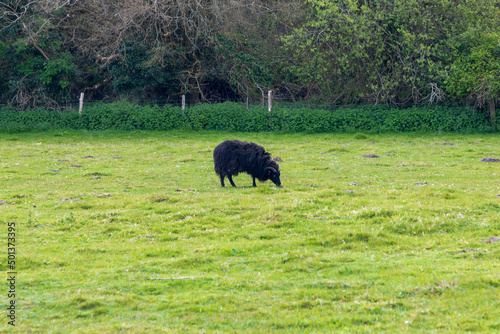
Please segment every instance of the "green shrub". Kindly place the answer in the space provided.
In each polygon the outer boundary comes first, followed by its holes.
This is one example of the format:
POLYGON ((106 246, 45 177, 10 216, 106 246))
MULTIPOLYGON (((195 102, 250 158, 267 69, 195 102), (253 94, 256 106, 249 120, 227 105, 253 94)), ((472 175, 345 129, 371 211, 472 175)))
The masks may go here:
POLYGON ((464 108, 440 106, 429 107, 393 108, 385 106, 362 106, 349 108, 321 109, 302 108, 298 109, 276 108, 271 112, 259 106, 251 106, 247 109, 243 104, 229 102, 218 104, 200 104, 182 111, 181 108, 168 105, 162 106, 140 106, 126 101, 108 104, 98 103, 87 105, 81 116, 77 111, 63 112, 40 109, 28 111, 18 111, 5 107, 0 107, 0 132, 44 131, 54 129, 68 129, 96 131, 111 129, 128 131, 133 130, 170 130, 174 129, 195 130, 216 130, 246 132, 262 132, 279 131, 321 133, 326 132, 370 133, 377 132, 460 132, 464 133, 493 131, 486 113, 464 108))

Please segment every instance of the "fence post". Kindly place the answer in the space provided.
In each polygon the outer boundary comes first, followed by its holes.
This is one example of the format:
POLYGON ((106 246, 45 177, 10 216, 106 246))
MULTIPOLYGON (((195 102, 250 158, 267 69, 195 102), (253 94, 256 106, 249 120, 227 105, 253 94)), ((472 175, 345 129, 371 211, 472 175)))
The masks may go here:
POLYGON ((80 95, 79 104, 79 114, 82 115, 83 105, 84 95, 83 91, 80 95))
POLYGON ((182 112, 184 115, 185 105, 185 95, 182 95, 182 104, 181 109, 182 107, 182 112))
POLYGON ((269 90, 268 93, 268 111, 271 112, 272 108, 272 90, 269 90))

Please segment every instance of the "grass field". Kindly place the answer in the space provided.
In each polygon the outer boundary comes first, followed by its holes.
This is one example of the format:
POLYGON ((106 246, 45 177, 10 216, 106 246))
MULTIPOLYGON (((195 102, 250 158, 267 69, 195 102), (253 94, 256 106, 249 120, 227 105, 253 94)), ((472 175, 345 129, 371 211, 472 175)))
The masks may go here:
POLYGON ((500 163, 480 162, 485 157, 500 158, 499 135, 470 135, 260 134, 206 132, 52 132, 40 134, 0 134, 0 173, 1 271, 8 277, 7 247, 8 223, 15 223, 16 279, 16 327, 8 325, 8 281, 3 282, 1 332, 38 333, 138 333, 287 332, 433 332, 500 331, 500 243, 485 241, 500 234, 500 163), (224 139, 238 139, 260 143, 274 156, 281 157, 281 189, 268 181, 253 188, 249 175, 235 177, 236 188, 221 188, 213 169, 212 149, 224 139), (362 157, 372 153, 379 158, 362 157))

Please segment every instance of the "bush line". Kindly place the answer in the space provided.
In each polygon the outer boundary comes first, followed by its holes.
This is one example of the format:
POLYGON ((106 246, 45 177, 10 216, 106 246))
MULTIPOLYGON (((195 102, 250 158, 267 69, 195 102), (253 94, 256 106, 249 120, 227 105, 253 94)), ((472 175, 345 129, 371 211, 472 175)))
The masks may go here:
POLYGON ((41 109, 26 111, 18 111, 5 107, 0 107, 0 132, 11 133, 65 129, 97 131, 104 130, 209 130, 251 132, 269 132, 273 131, 318 133, 331 132, 449 132, 474 133, 490 132, 494 131, 485 113, 461 107, 451 106, 412 107, 404 109, 381 106, 364 106, 349 108, 338 108, 331 110, 303 108, 297 109, 276 108, 271 112, 257 106, 250 106, 248 110, 245 106, 237 103, 227 102, 219 104, 202 104, 191 107, 182 112, 181 108, 168 105, 162 106, 139 106, 132 103, 120 102, 109 104, 100 103, 86 106, 82 115, 75 111, 63 112, 41 109))

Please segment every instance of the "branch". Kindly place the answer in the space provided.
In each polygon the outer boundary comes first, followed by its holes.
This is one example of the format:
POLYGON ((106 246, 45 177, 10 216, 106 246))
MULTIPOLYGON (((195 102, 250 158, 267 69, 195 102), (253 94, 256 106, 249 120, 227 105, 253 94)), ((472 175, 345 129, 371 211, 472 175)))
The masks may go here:
POLYGON ((107 78, 101 82, 91 87, 86 87, 83 92, 96 90, 104 86, 113 80, 113 79, 114 78, 111 77, 107 78))
POLYGON ((25 30, 26 30, 33 45, 44 57, 48 62, 50 60, 48 56, 45 53, 38 45, 25 23, 21 21, 22 24, 25 30))
POLYGON ((115 59, 119 58, 123 60, 123 56, 121 55, 115 54, 108 57, 103 57, 98 54, 97 56, 96 63, 99 64, 105 64, 109 63, 115 59))

